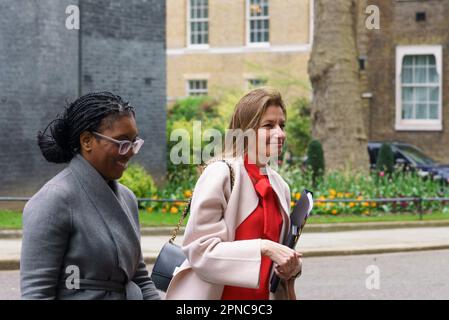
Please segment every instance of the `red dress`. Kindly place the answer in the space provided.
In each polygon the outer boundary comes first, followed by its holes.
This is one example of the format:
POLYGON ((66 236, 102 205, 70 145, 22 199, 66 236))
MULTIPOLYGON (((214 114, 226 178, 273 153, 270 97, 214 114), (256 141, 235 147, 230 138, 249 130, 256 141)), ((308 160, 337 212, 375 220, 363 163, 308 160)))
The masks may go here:
MULTIPOLYGON (((267 239, 278 243, 283 222, 282 216, 279 209, 279 203, 276 195, 269 182, 268 176, 260 173, 260 168, 253 164, 249 164, 247 158, 245 158, 244 165, 252 181, 257 194, 259 198, 259 203, 255 210, 236 228, 235 240, 267 239)), ((260 286, 256 289, 231 286, 225 286, 222 295, 222 300, 269 300, 269 281, 272 262, 268 257, 262 256, 259 282, 260 286)))

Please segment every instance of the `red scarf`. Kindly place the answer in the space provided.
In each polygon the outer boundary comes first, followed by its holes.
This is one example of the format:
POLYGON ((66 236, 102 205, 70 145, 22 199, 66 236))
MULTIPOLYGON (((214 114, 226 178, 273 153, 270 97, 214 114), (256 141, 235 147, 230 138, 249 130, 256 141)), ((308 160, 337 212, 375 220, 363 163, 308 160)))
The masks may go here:
POLYGON ((262 202, 264 220, 263 229, 263 235, 261 238, 279 242, 280 228, 282 225, 282 217, 279 211, 279 203, 276 194, 271 185, 267 175, 261 172, 267 171, 265 167, 259 167, 255 164, 249 164, 247 158, 245 158, 245 166, 252 181, 255 189, 259 197, 259 202, 262 202))

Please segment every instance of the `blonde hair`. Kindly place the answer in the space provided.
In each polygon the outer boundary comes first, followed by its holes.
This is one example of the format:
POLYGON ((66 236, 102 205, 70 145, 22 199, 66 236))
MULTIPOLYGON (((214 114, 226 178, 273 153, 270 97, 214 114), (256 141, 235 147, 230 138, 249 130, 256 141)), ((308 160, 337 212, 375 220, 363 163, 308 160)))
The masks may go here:
POLYGON ((245 136, 248 131, 256 132, 260 125, 260 122, 268 107, 273 106, 279 106, 283 112, 286 119, 287 117, 287 113, 285 104, 279 91, 270 87, 262 87, 250 91, 240 99, 235 108, 231 120, 228 131, 225 137, 225 142, 224 151, 222 155, 223 158, 231 158, 243 155, 248 149, 247 141, 245 141, 245 136), (235 132, 237 129, 239 132, 236 137, 235 132), (243 145, 243 149, 238 147, 243 145))

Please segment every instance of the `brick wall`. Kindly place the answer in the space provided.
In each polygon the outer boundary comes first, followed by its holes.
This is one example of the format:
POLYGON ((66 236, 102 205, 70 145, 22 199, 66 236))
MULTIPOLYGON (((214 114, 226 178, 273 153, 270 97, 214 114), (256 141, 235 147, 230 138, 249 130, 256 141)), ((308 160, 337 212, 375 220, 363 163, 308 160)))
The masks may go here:
POLYGON ((82 13, 81 41, 82 55, 81 69, 82 89, 83 93, 95 91, 110 90, 120 95, 131 103, 136 109, 136 117, 140 136, 145 140, 145 144, 135 159, 149 170, 155 178, 162 178, 166 170, 165 128, 166 112, 165 106, 166 100, 165 25, 165 2, 158 0, 84 0, 81 7, 82 13))
POLYGON ((65 105, 66 101, 73 101, 79 94, 95 90, 110 90, 121 95, 135 106, 141 135, 147 141, 136 159, 157 176, 163 176, 165 168, 165 2, 157 0, 113 0, 109 1, 87 0, 16 0, 0 3, 0 195, 31 195, 65 165, 48 164, 42 156, 36 143, 36 133, 45 127, 65 105), (68 5, 79 5, 81 10, 81 31, 65 29, 66 15, 65 10, 68 5))
POLYGON ((448 31, 449 2, 441 0, 417 1, 401 1, 379 0, 368 3, 379 6, 381 17, 381 30, 368 32, 370 38, 368 52, 367 70, 369 85, 369 91, 374 93, 370 103, 369 131, 371 140, 398 140, 414 144, 439 161, 449 163, 449 148, 443 147, 449 145, 449 134, 447 129, 449 113, 447 105, 449 100, 448 93, 448 74, 449 70, 448 31), (395 48, 399 45, 443 45, 443 131, 395 131, 395 125, 395 65, 396 61, 395 48), (415 18, 417 12, 426 12, 427 20, 423 22, 417 22, 415 18))
POLYGON ((62 108, 66 100, 75 98, 78 94, 78 32, 65 29, 65 8, 70 4, 77 4, 77 1, 67 0, 58 1, 46 0, 40 1, 19 0, 0 2, 0 152, 0 195, 28 195, 32 193, 57 171, 63 167, 47 163, 41 155, 36 142, 36 132, 45 128, 47 124, 62 108))

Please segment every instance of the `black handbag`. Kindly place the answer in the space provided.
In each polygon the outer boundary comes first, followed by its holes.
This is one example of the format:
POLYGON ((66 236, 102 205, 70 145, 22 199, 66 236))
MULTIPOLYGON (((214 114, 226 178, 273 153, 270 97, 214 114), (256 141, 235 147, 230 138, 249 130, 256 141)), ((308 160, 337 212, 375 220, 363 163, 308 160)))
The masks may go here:
MULTIPOLYGON (((186 257, 182 251, 181 247, 175 244, 174 241, 185 218, 189 212, 192 198, 190 198, 183 212, 177 225, 174 230, 170 239, 162 248, 156 260, 152 271, 151 278, 157 289, 166 292, 174 273, 175 269, 180 266, 186 259, 186 257)), ((230 164, 223 160, 222 161, 226 163, 230 171, 231 181, 231 193, 234 185, 234 173, 230 164)))

